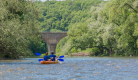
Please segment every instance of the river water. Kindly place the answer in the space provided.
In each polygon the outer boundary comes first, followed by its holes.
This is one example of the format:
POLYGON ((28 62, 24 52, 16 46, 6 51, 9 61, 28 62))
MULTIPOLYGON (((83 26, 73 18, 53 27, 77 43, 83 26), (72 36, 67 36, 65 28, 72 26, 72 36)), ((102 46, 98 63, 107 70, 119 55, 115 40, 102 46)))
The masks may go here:
POLYGON ((74 57, 70 58, 64 58, 65 61, 61 63, 57 64, 40 64, 38 61, 39 58, 27 58, 20 60, 0 60, 0 80, 138 80, 138 58, 115 58, 97 57, 74 57))

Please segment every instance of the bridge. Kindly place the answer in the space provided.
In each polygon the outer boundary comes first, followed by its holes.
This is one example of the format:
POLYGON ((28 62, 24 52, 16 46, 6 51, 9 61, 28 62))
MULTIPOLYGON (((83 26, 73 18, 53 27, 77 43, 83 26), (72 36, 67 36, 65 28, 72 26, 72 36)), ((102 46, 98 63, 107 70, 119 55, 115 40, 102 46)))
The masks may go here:
POLYGON ((42 33, 42 37, 43 39, 47 44, 49 52, 54 51, 56 54, 55 50, 58 42, 63 38, 67 36, 67 32, 40 32, 42 33))

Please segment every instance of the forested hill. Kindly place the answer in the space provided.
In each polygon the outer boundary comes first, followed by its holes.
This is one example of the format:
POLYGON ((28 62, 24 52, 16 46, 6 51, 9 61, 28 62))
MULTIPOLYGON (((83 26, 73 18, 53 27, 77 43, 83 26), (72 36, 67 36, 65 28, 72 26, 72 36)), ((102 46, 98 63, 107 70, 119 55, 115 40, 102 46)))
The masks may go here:
POLYGON ((71 53, 81 52, 83 51, 90 52, 90 55, 95 56, 128 56, 132 55, 137 56, 138 54, 138 0, 111 0, 106 2, 102 0, 77 0, 55 1, 55 0, 43 2, 37 1, 39 2, 34 2, 23 0, 0 0, 0 6, 1 10, 0 17, 0 35, 0 49, 0 58, 12 58, 16 59, 22 56, 30 55, 35 52, 44 53, 48 51, 46 45, 46 43, 42 40, 41 35, 38 31, 67 31, 68 37, 66 37, 59 41, 56 48, 56 54, 59 55, 67 55, 71 53))
POLYGON ((91 17, 91 14, 87 13, 90 11, 91 6, 96 6, 104 0, 72 0, 74 1, 70 0, 65 0, 67 1, 47 1, 43 2, 39 1, 34 4, 36 4, 36 8, 38 8, 40 10, 41 14, 39 21, 40 21, 41 30, 44 31, 56 30, 57 31, 67 31, 70 27, 71 25, 75 23, 84 22, 89 18, 91 17))

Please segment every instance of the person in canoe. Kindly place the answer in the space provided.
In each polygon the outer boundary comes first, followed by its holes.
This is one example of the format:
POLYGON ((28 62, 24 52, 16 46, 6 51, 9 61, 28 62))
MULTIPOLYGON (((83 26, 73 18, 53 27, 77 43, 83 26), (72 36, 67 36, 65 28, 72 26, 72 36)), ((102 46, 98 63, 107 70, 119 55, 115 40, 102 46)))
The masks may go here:
POLYGON ((52 53, 48 56, 50 57, 53 62, 54 60, 55 62, 56 58, 58 58, 55 54, 54 56, 54 52, 50 52, 52 53))
POLYGON ((46 53, 43 59, 45 60, 43 61, 51 61, 50 57, 48 56, 48 52, 46 52, 46 53))

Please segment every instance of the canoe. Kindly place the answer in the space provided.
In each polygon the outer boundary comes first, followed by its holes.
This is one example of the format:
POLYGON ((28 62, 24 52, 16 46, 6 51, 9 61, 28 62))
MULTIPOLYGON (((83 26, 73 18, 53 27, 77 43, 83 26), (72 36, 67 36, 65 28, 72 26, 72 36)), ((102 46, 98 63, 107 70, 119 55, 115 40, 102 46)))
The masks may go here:
POLYGON ((44 64, 55 64, 60 62, 57 61, 42 61, 39 63, 44 64))

